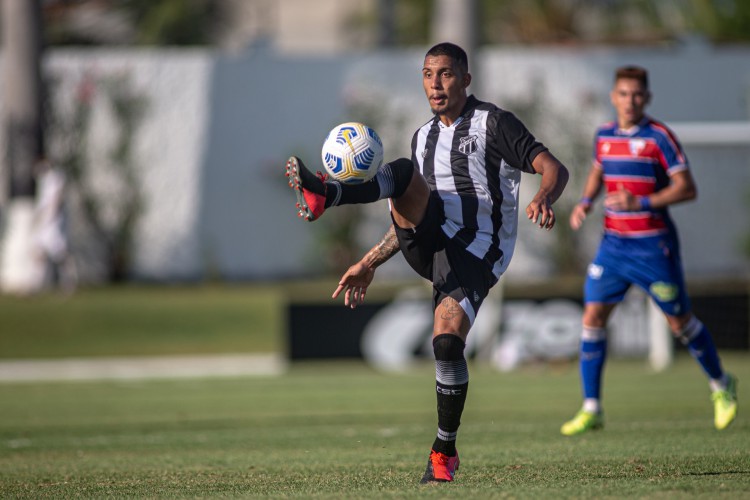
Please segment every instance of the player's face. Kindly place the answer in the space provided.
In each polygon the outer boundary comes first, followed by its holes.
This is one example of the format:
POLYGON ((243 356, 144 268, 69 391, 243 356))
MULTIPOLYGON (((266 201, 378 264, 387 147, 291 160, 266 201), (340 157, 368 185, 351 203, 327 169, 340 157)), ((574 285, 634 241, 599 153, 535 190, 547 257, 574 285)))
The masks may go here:
POLYGON ((622 78, 617 80, 610 94, 611 102, 616 111, 619 128, 629 128, 639 123, 644 116, 645 109, 650 100, 650 92, 638 79, 622 78))
POLYGON ((431 108, 434 114, 438 115, 443 123, 450 125, 459 117, 467 98, 466 90, 471 80, 470 74, 462 72, 454 63, 453 59, 449 56, 445 55, 432 56, 428 55, 425 59, 423 70, 423 86, 431 108))

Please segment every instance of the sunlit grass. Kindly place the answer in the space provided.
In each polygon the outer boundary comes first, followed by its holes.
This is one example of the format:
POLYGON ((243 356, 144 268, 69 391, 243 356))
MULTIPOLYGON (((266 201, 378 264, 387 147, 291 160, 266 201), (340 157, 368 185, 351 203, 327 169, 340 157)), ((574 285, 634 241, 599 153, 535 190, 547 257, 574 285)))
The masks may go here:
POLYGON ((84 289, 71 296, 49 294, 26 298, 0 297, 0 358, 33 358, 216 353, 233 352, 273 352, 281 350, 283 306, 280 289, 266 286, 202 286, 198 287, 140 286, 124 286, 99 289, 84 289))
MULTIPOLYGON (((359 363, 318 363, 293 366, 289 373, 279 377, 0 385, 0 498, 147 497, 431 498, 437 495, 465 498, 557 498, 704 497, 743 498, 750 489, 750 426, 744 412, 726 432, 714 431, 707 386, 699 368, 686 356, 679 356, 676 364, 665 373, 652 374, 643 361, 612 361, 607 370, 606 400, 607 420, 604 431, 569 439, 559 435, 559 425, 573 414, 580 402, 576 365, 529 367, 506 375, 473 364, 468 401, 457 443, 463 460, 455 484, 426 487, 418 485, 435 432, 434 368, 428 363, 404 374, 380 374, 359 363)), ((743 380, 750 381, 750 356, 725 354, 725 365, 740 376, 741 402, 749 399, 743 380)))

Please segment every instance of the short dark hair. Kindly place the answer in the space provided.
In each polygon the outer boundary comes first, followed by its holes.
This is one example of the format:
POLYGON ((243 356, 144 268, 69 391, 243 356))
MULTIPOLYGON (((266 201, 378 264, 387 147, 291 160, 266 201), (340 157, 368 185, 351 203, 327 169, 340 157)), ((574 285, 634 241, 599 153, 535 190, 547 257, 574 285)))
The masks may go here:
POLYGON ((436 56, 445 55, 451 57, 456 65, 465 73, 468 73, 468 57, 465 51, 459 46, 449 42, 443 42, 435 45, 429 49, 425 56, 436 56))
POLYGON ((644 68, 638 66, 631 65, 627 66, 623 66, 618 68, 615 73, 615 77, 614 81, 616 82, 621 79, 633 79, 638 81, 647 89, 649 88, 648 75, 648 71, 644 68))

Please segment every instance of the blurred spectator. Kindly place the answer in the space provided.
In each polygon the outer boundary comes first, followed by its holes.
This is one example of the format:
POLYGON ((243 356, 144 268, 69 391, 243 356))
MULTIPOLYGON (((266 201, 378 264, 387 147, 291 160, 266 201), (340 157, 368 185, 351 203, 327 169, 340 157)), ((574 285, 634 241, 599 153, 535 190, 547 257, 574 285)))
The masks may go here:
POLYGON ((39 284, 41 289, 52 287, 58 287, 67 293, 71 293, 75 290, 77 283, 77 272, 74 260, 69 250, 65 204, 66 178, 62 169, 43 156, 36 163, 34 167, 34 173, 37 183, 37 192, 34 219, 34 234, 33 243, 36 256, 39 262, 40 276, 39 284))

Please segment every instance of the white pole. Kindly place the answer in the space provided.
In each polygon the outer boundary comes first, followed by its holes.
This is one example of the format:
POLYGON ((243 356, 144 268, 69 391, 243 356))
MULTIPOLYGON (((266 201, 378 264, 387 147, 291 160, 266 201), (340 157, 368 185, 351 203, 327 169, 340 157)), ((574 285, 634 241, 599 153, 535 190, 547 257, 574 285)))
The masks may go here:
POLYGON ((8 192, 1 193, 0 201, 4 206, 3 232, 0 237, 0 291, 21 294, 33 292, 39 285, 38 260, 34 258, 32 234, 33 226, 35 188, 32 167, 42 151, 41 94, 40 60, 41 56, 41 28, 39 0, 2 0, 2 8, 4 97, 3 125, 7 140, 8 150, 5 157, 8 192))
POLYGON ((651 298, 647 297, 647 310, 649 334, 649 363, 652 369, 657 372, 663 371, 671 365, 673 360, 673 339, 667 322, 663 313, 651 298))

